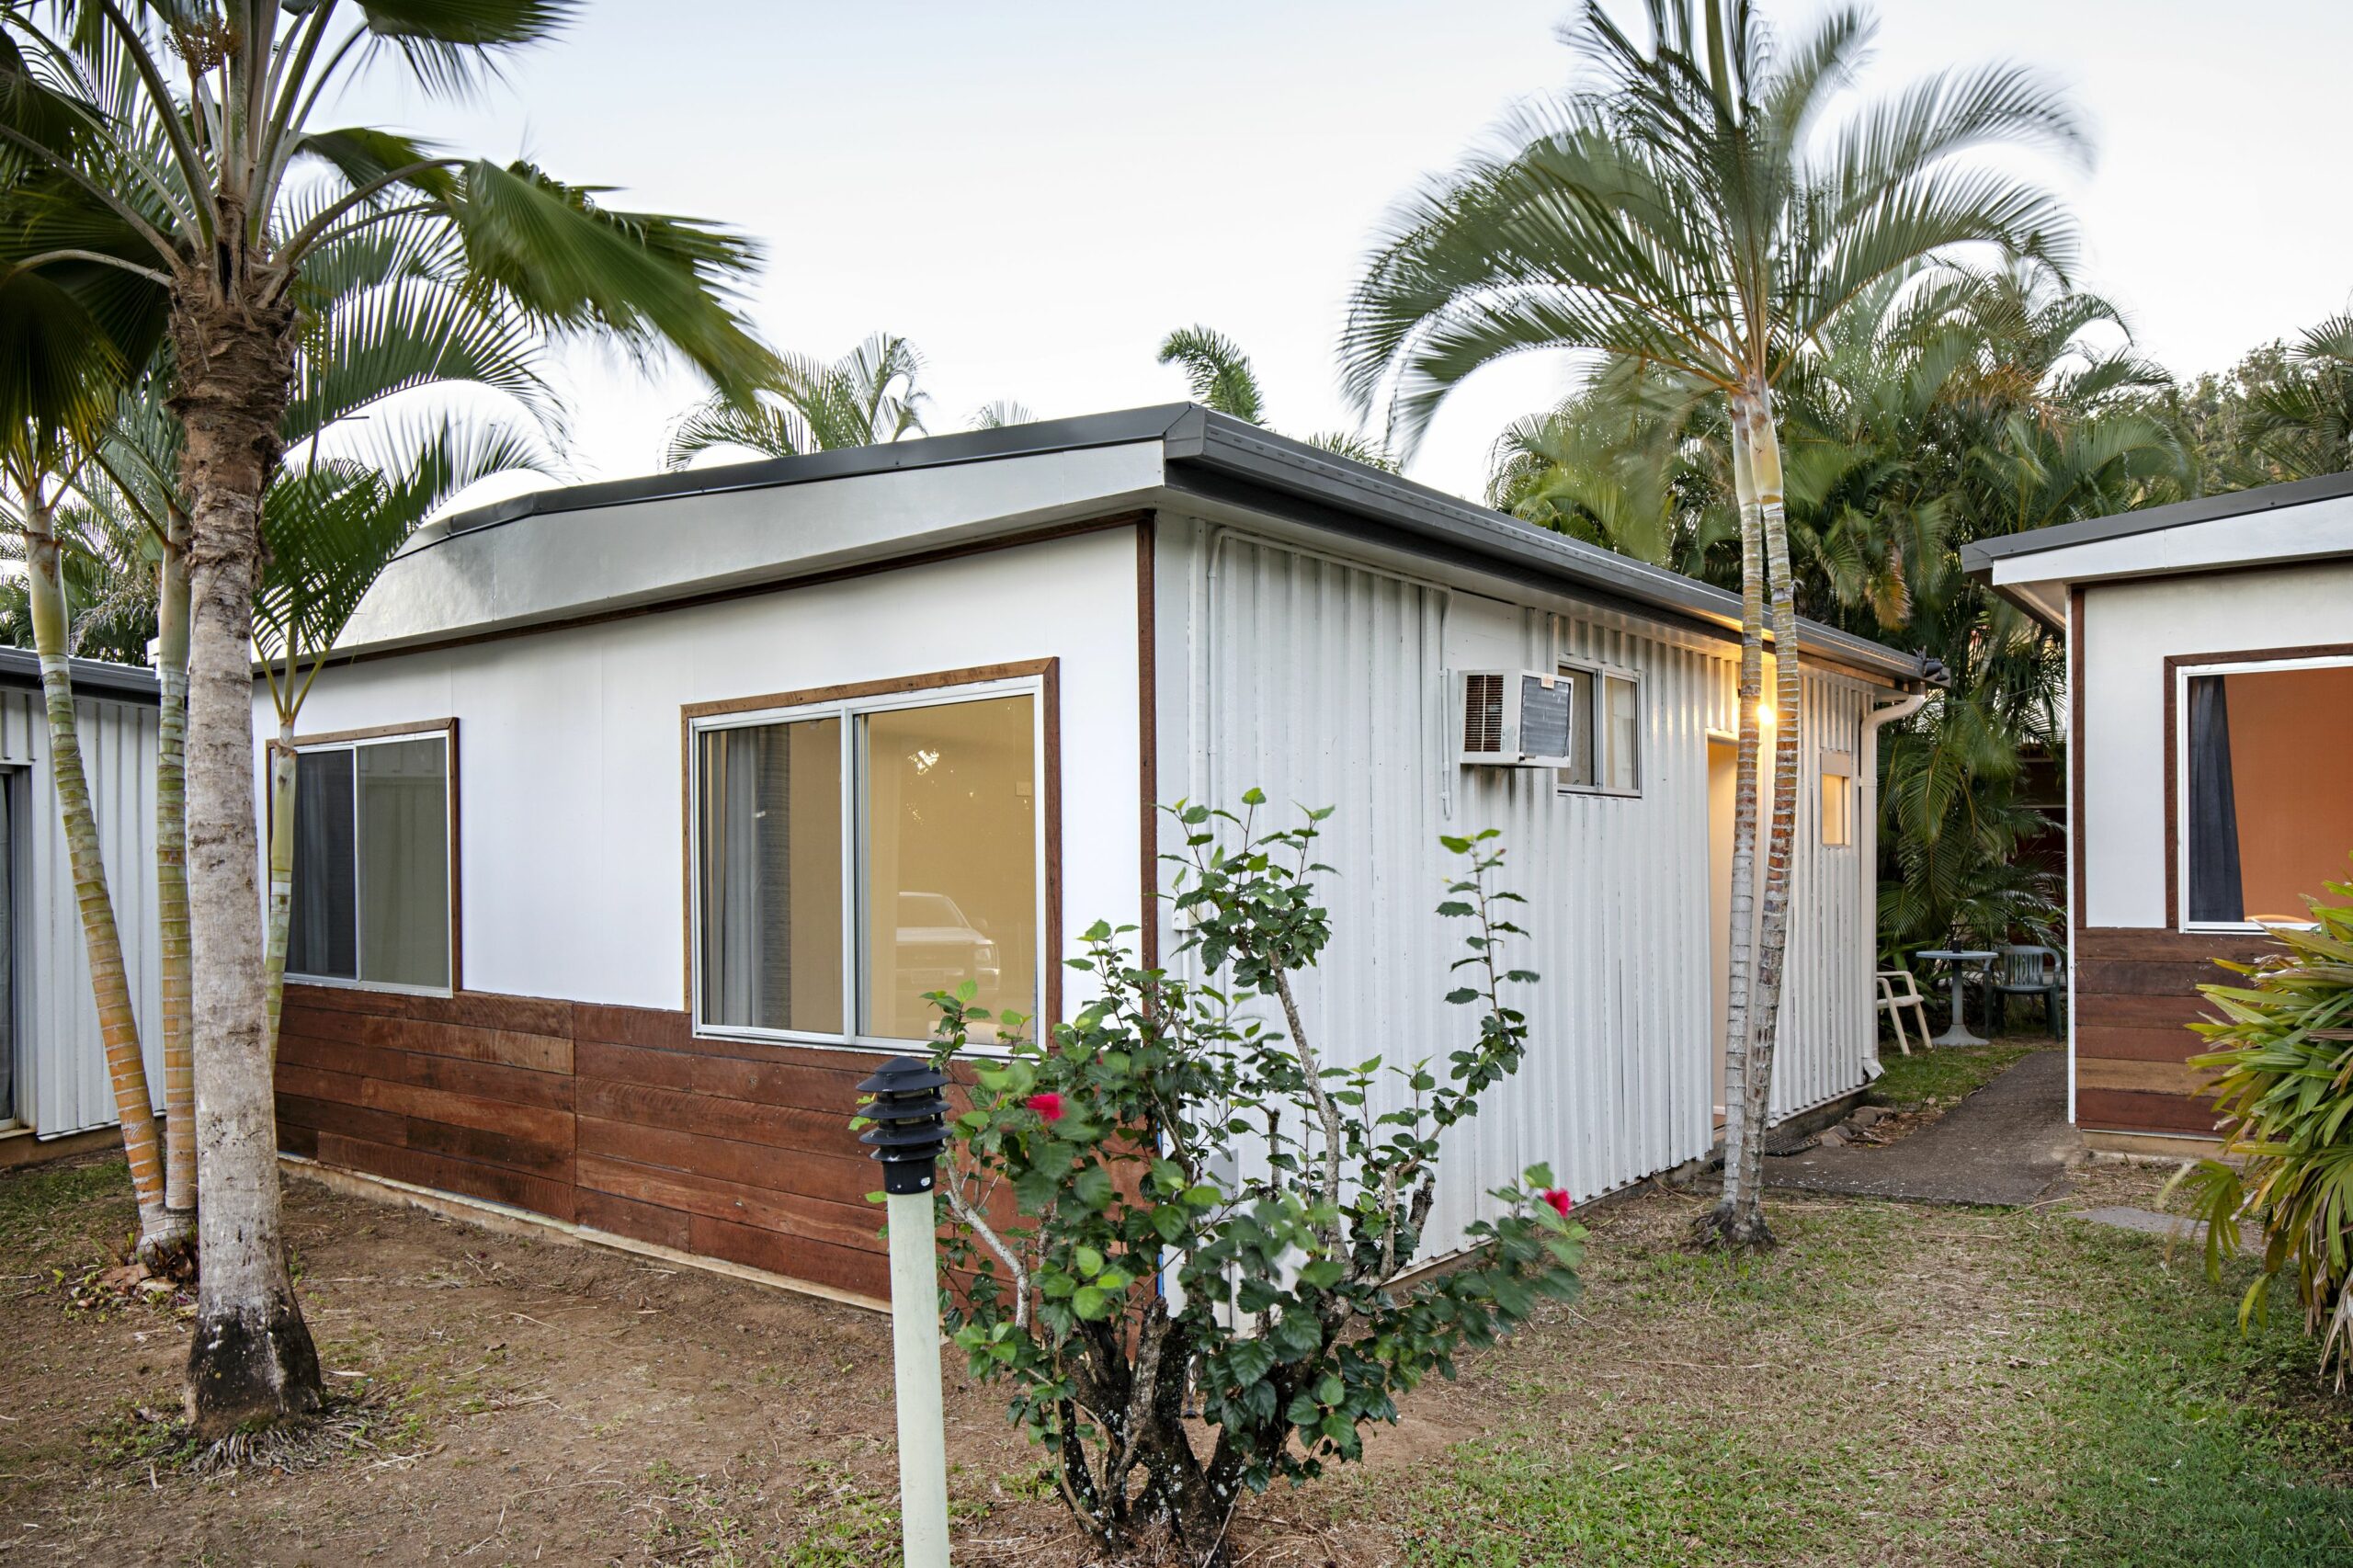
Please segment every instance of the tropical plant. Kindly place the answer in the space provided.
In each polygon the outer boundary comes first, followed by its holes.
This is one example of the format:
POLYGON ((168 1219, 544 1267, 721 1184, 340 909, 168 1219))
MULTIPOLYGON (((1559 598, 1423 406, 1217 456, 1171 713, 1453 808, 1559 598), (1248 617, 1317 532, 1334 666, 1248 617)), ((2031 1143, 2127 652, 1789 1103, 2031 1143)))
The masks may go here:
POLYGON ((255 595, 255 646, 278 723, 268 747, 267 821, 270 824, 265 951, 269 1039, 274 1051, 281 1020, 293 886, 298 772, 294 737, 301 708, 335 642, 373 583, 420 526, 460 491, 494 474, 551 472, 546 449, 526 428, 494 421, 445 416, 438 420, 397 422, 372 441, 368 460, 316 458, 277 477, 265 502, 265 528, 269 549, 255 595))
POLYGON ((1647 40, 1638 41, 1590 0, 1563 33, 1589 74, 1587 82, 1514 112, 1497 153, 1475 158, 1404 202, 1356 290, 1342 347, 1345 381, 1361 409, 1386 403, 1392 428, 1410 450, 1439 403, 1477 369, 1517 351, 1571 347, 1629 358, 1689 378, 1724 403, 1739 528, 1743 618, 1726 1057, 1728 1118, 1722 1199, 1700 1223, 1703 1237, 1742 1246, 1770 1243, 1761 1204, 1761 1160, 1787 936, 1802 691, 1776 395, 1859 294, 1964 244, 2063 260, 2069 248, 2064 216, 2052 197, 1971 155, 1993 146, 2079 151, 2083 135, 2063 98, 2033 74, 2007 64, 1942 74, 1828 123, 1872 32, 1861 13, 1837 8, 1784 48, 1745 0, 1646 0, 1647 40), (1760 715, 1767 594, 1770 593, 1778 719, 1771 821, 1760 915, 1755 907, 1760 715))
POLYGON ((840 359, 828 363, 802 355, 784 355, 774 387, 753 404, 719 393, 694 407, 673 426, 665 459, 666 468, 678 471, 713 449, 735 447, 775 458, 892 442, 926 433, 922 411, 930 399, 918 384, 925 363, 921 355, 904 336, 878 332, 840 359))
POLYGON ((2353 314, 2339 314, 2307 331, 2274 362, 2273 370, 2246 387, 2242 434, 2247 449, 2233 476, 2256 483, 2315 477, 2353 469, 2353 314))
POLYGON ((2340 1391, 2353 1353, 2353 884, 2331 883, 2310 904, 2314 923, 2308 928, 2275 925, 2270 933, 2279 948, 2253 965, 2224 963, 2246 977, 2245 983, 2200 986, 2222 1018, 2191 1026, 2212 1048, 2188 1063, 2217 1074, 2211 1089, 2226 1127, 2222 1149, 2176 1177, 2194 1194, 2194 1212, 2206 1222, 2206 1267, 2219 1280, 2224 1259, 2239 1254, 2242 1224, 2253 1223, 2263 1242, 2261 1268, 2241 1301, 2242 1326, 2265 1310, 2270 1290, 2283 1275, 2290 1278, 2310 1332, 2322 1336, 2322 1370, 2334 1362, 2340 1391))
POLYGON ((943 1301, 974 1377, 1011 1387, 1010 1415, 1044 1448, 1063 1500, 1099 1547, 1124 1551, 1162 1529, 1186 1562, 1228 1562, 1228 1522, 1242 1495, 1359 1457, 1364 1426, 1398 1419, 1396 1397, 1521 1323, 1540 1298, 1572 1296, 1584 1233, 1542 1165, 1495 1194, 1502 1216, 1469 1227, 1477 1251, 1458 1269, 1404 1281, 1423 1242, 1444 1131, 1477 1114, 1481 1095, 1516 1072, 1527 1049, 1526 1021, 1504 993, 1536 977, 1506 968, 1509 924, 1492 833, 1447 841, 1462 866, 1439 910, 1469 927, 1453 1000, 1477 1013, 1476 1035, 1438 1067, 1400 1051, 1344 1062, 1313 1041, 1292 981, 1316 963, 1330 934, 1312 858, 1323 810, 1287 830, 1258 832, 1255 790, 1240 816, 1188 804, 1170 809, 1187 835, 1171 892, 1199 979, 1136 967, 1112 927, 1097 924, 1074 966, 1091 972, 1101 993, 1046 1046, 1019 1040, 1021 1023, 972 1006, 972 986, 941 997, 938 1064, 953 1066, 976 1023, 1014 1038, 1009 1058, 972 1064, 972 1108, 957 1119, 942 1193, 951 1218, 947 1260, 972 1282, 943 1301), (1191 1406, 1209 1431, 1203 1443, 1188 1429, 1191 1406))
POLYGON ((165 314, 176 375, 169 404, 184 430, 190 600, 188 791, 194 1027, 203 1273, 189 1362, 191 1418, 203 1438, 316 1409, 322 1395, 315 1354, 290 1286, 280 1229, 252 773, 251 609, 263 545, 261 509, 278 461, 306 319, 305 283, 337 248, 389 226, 423 221, 451 238, 471 288, 500 297, 545 329, 601 333, 642 354, 676 349, 727 392, 746 399, 776 369, 722 293, 756 260, 746 242, 709 223, 604 208, 595 188, 560 183, 535 166, 454 156, 413 138, 374 127, 315 128, 313 119, 366 69, 392 72, 430 93, 464 89, 507 54, 549 38, 581 9, 571 0, 8 0, 0 5, 0 141, 29 173, 10 196, 7 263, 29 274, 105 276, 108 311, 165 314))
MULTIPOLYGON (((1266 426, 1266 400, 1252 361, 1234 340, 1206 326, 1199 324, 1169 333, 1157 350, 1157 364, 1181 367, 1195 401, 1214 412, 1257 426, 1266 426)), ((1304 437, 1307 445, 1374 468, 1395 472, 1399 463, 1381 444, 1347 431, 1324 431, 1304 437)))

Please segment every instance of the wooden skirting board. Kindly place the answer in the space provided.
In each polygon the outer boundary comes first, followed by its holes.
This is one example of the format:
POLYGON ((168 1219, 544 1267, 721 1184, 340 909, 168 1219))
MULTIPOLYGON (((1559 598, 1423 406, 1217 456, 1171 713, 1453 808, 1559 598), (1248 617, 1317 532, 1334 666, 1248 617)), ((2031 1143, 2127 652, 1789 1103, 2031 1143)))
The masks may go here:
POLYGON ((12 1129, 0 1135, 0 1170, 15 1169, 85 1154, 100 1153, 121 1147, 121 1134, 116 1127, 107 1126, 44 1141, 35 1136, 30 1129, 12 1129))
POLYGON ((2074 1035, 2076 1121, 2089 1139, 2098 1132, 2204 1142, 2213 1137, 2217 1115, 2210 1097, 2199 1093, 2211 1075, 2186 1063, 2207 1048, 2205 1040, 2187 1026, 2212 1015, 2198 986, 2236 979, 2217 961, 2251 962, 2270 948, 2269 939, 2256 934, 2182 934, 2162 929, 2086 927, 2076 930, 2074 1035))
POLYGON ((327 1165, 303 1156, 280 1153, 280 1166, 290 1173, 318 1182, 335 1191, 376 1201, 408 1205, 436 1215, 506 1234, 533 1238, 552 1238, 578 1244, 599 1246, 694 1268, 882 1313, 891 1311, 888 1300, 834 1290, 722 1259, 684 1252, 616 1233, 555 1220, 519 1209, 327 1165))
POLYGON ((887 1265, 879 1213, 865 1198, 879 1184, 849 1129, 859 1081, 880 1056, 695 1037, 686 1013, 466 992, 437 998, 307 984, 288 986, 277 1081, 280 1151, 411 1187, 467 1198, 689 1256, 711 1259, 868 1301, 887 1295, 887 1265))

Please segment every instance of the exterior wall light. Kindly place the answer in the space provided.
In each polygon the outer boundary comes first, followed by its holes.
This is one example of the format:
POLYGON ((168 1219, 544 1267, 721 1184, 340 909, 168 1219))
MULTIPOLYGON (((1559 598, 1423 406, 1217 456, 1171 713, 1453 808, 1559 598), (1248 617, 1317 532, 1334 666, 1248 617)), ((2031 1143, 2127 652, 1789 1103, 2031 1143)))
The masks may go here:
POLYGON ((873 1098, 859 1112, 871 1125, 859 1137, 882 1166, 890 1256, 904 1558, 907 1568, 945 1568, 949 1562, 934 1202, 938 1158, 946 1147, 947 1077, 926 1062, 904 1056, 892 1059, 857 1087, 873 1098))

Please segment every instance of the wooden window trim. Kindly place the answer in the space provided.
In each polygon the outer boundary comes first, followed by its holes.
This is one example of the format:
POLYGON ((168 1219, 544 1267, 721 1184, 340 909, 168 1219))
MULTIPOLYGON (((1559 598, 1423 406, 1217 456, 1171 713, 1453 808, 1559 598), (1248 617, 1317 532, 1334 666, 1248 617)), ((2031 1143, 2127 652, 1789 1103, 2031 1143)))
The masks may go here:
MULTIPOLYGON (((2162 730, 2165 886, 2165 929, 2184 935, 2219 937, 2249 934, 2256 927, 2222 926, 2189 928, 2183 915, 2180 880, 2180 848, 2177 692, 2179 672, 2186 667, 2234 663, 2279 663, 2306 659, 2353 658, 2353 642, 2262 649, 2217 651, 2167 655, 2163 662, 2164 696, 2162 730)), ((2079 678, 2075 710, 2080 722, 2082 701, 2079 678)), ((2076 806, 2080 809, 2080 774, 2076 806)))
MULTIPOLYGON (((445 738, 449 833, 449 995, 464 991, 463 960, 460 756, 458 717, 450 717, 296 735, 288 743, 295 751, 403 737, 425 738, 438 733, 445 738)), ((363 981, 317 980, 306 977, 297 981, 289 976, 290 983, 400 994, 440 994, 437 992, 371 985, 363 981)), ((274 833, 274 803, 265 775, 262 848, 266 862, 269 838, 274 833)))
MULTIPOLYGON (((1059 657, 1051 657, 681 705, 681 856, 683 1002, 692 1034, 698 1040, 739 1040, 745 1037, 732 1033, 707 1033, 701 1027, 695 997, 694 800, 694 740, 696 721, 771 709, 781 710, 1021 679, 1039 680, 1044 778, 1040 781, 1044 864, 1043 928, 1040 934, 1041 1017, 1035 1021, 1040 1033, 1062 1017, 1063 834, 1059 657)), ((846 1036, 839 1041, 779 1041, 809 1049, 879 1053, 883 1048, 846 1036)), ((845 996, 845 1020, 849 1020, 857 999, 845 996)))

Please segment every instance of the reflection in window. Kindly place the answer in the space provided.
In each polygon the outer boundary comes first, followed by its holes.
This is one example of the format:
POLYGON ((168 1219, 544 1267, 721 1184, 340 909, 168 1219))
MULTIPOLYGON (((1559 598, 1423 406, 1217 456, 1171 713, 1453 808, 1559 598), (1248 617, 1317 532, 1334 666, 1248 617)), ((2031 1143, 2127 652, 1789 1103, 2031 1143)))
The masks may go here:
POLYGON ((1033 699, 1026 695, 872 713, 860 720, 865 796, 862 907, 866 915, 861 1031, 896 1039, 922 1039, 931 1031, 932 1009, 923 996, 972 981, 981 1006, 1030 1013, 1036 986, 1037 827, 1033 699))
POLYGON ((1557 678, 1571 690, 1569 766, 1554 771, 1559 788, 1636 794, 1640 789, 1640 683, 1635 679, 1574 665, 1560 665, 1557 678))
POLYGON ((2252 670, 2193 675, 2186 681, 2186 822, 2188 921, 2200 925, 2234 925, 2268 919, 2308 921, 2307 898, 2322 893, 2324 882, 2345 881, 2353 846, 2353 664, 2252 670))
POLYGON ((931 1034, 937 1014, 925 996, 972 983, 978 1006, 1034 1016, 1040 1009, 1040 969, 1037 698, 1027 692, 907 706, 847 701, 815 716, 701 730, 696 747, 698 1008, 701 1027, 919 1041, 931 1034), (844 974, 853 977, 855 1006, 844 1006, 844 974))

